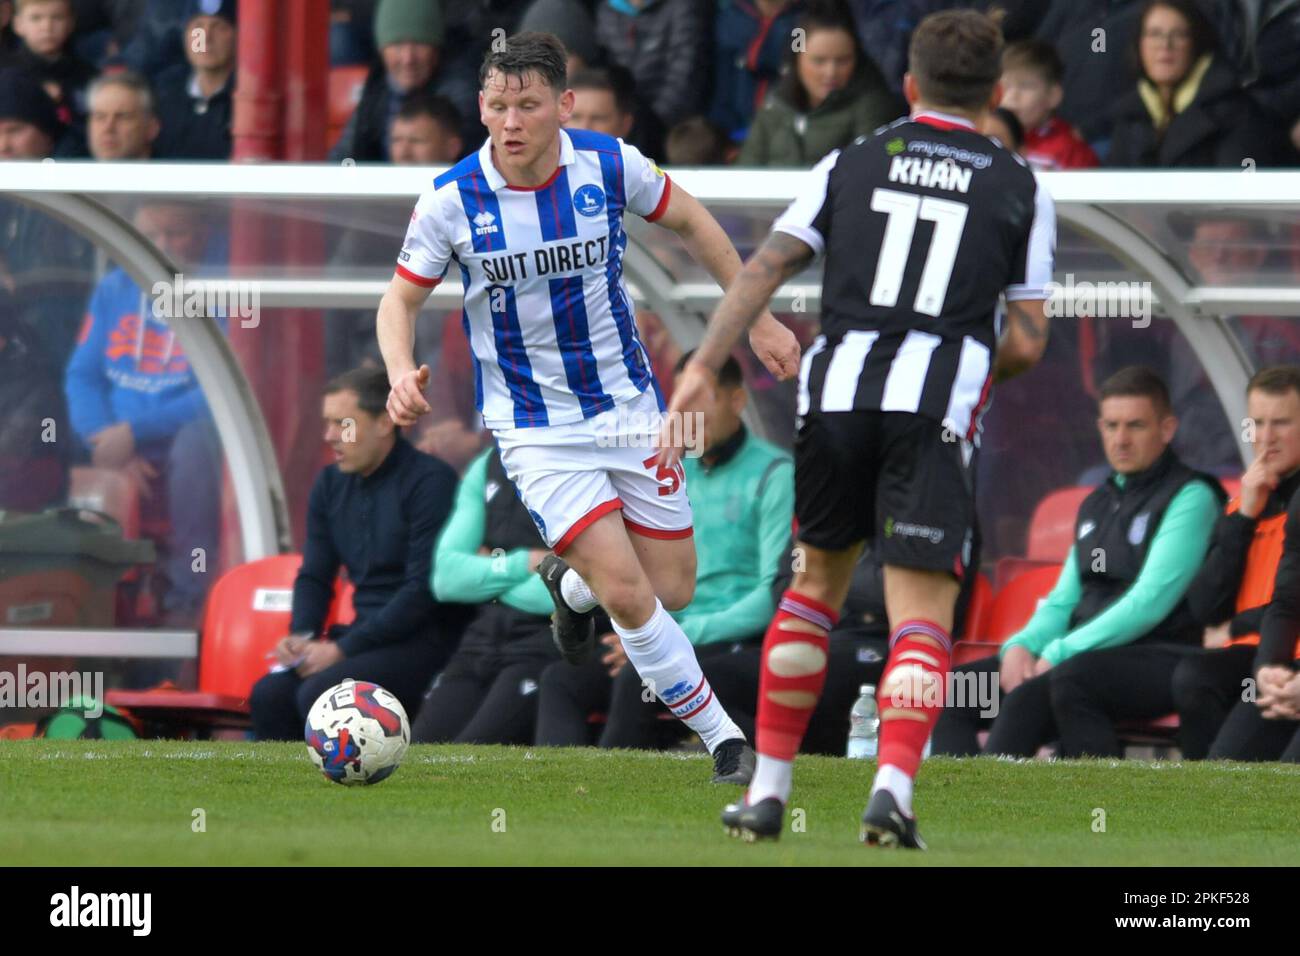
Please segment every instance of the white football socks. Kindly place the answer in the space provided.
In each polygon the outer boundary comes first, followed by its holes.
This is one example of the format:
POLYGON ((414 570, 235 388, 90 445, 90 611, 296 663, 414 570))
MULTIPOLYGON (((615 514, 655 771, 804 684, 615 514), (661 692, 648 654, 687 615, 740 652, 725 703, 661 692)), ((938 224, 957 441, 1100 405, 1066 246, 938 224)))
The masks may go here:
POLYGON ((635 629, 624 628, 615 621, 613 625, 622 642, 627 657, 644 683, 662 700, 672 713, 700 736, 711 754, 722 741, 743 737, 742 732, 726 713, 704 677, 693 648, 684 632, 656 599, 654 612, 646 623, 635 629))
POLYGON ((751 806, 770 797, 776 797, 783 805, 788 802, 792 786, 792 776, 793 762, 758 754, 755 772, 746 795, 746 803, 751 806))
POLYGON ((560 584, 561 595, 567 605, 575 612, 582 613, 589 611, 598 605, 599 601, 586 583, 577 572, 570 568, 563 574, 560 584))
POLYGON ((876 773, 871 790, 872 795, 882 789, 891 793, 902 812, 909 817, 914 816, 912 806, 913 780, 899 768, 892 765, 881 765, 876 773))

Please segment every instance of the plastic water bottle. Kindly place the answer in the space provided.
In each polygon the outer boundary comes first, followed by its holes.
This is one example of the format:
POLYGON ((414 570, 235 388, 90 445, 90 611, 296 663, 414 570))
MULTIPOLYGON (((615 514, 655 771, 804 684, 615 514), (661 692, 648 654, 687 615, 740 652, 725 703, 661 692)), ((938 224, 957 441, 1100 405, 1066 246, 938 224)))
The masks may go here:
POLYGON ((873 758, 877 755, 879 720, 876 698, 876 686, 864 683, 860 689, 860 695, 852 707, 850 713, 850 726, 847 748, 847 758, 873 758))

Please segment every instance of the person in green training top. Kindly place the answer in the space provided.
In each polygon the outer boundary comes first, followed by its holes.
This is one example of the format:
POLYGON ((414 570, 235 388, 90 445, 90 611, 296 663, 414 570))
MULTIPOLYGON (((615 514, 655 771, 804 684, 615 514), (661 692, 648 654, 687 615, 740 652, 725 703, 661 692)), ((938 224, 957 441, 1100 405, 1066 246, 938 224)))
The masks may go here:
MULTIPOLYGON (((949 700, 932 734, 933 753, 962 756, 979 753, 977 731, 992 724, 984 753, 1028 757, 1057 736, 1051 701, 1051 668, 1079 654, 1135 643, 1196 644, 1202 633, 1183 599, 1207 552, 1213 527, 1227 497, 1216 479, 1185 466, 1169 447, 1177 428, 1165 383, 1149 368, 1132 366, 1115 373, 1101 385, 1098 429, 1112 474, 1082 502, 1076 519, 1075 539, 1056 584, 1026 625, 1004 643, 998 655, 965 664, 955 671, 997 676, 1001 694, 995 717, 987 701, 949 700)), ((971 686, 970 678, 954 677, 951 687, 971 686)))
MULTIPOLYGON (((691 641, 703 668, 713 655, 728 654, 739 643, 760 640, 775 608, 771 588, 780 563, 786 559, 793 512, 793 465, 789 454, 748 432, 741 420, 747 397, 739 364, 730 358, 720 372, 714 405, 704 412, 703 456, 684 459, 687 491, 693 512, 698 566, 694 599, 673 616, 691 641)), ((589 741, 588 717, 592 712, 607 711, 608 716, 599 742, 602 747, 647 748, 658 743, 661 707, 628 662, 616 634, 610 631, 599 638, 603 651, 582 665, 549 666, 542 674, 536 743, 543 745, 586 745, 589 741)), ((679 372, 691 356, 688 352, 676 365, 679 372)), ((674 732, 677 725, 664 725, 665 732, 674 732)))
POLYGON ((458 647, 425 696, 411 730, 414 742, 531 743, 535 725, 538 681, 543 668, 560 659, 551 639, 550 616, 554 603, 535 569, 547 550, 530 515, 506 475, 495 443, 471 461, 458 487, 454 505, 434 549, 431 586, 437 600, 478 605, 458 647))

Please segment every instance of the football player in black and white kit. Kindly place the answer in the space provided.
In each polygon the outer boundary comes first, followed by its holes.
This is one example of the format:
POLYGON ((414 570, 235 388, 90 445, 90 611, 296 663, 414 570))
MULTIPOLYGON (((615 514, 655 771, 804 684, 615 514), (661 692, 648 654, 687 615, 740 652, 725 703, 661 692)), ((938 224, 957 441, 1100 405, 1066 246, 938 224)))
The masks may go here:
MULTIPOLYGON (((973 462, 980 418, 996 381, 1026 370, 1041 357, 1048 336, 1044 305, 1053 268, 1055 218, 1053 202, 1021 159, 977 131, 985 114, 999 102, 1000 31, 989 18, 961 9, 928 16, 913 34, 905 90, 912 114, 824 158, 720 303, 696 355, 679 378, 670 411, 680 414, 702 407, 724 359, 779 286, 818 258, 824 258, 821 334, 803 358, 797 407, 796 514, 804 568, 795 575, 766 634, 757 717, 758 767, 745 799, 723 811, 728 832, 750 839, 777 837, 790 794, 793 760, 825 680, 827 633, 835 623, 862 545, 869 540, 883 563, 891 651, 879 688, 879 766, 862 822, 861 839, 870 844, 923 848, 912 810, 912 783, 937 714, 950 662, 952 615, 960 581, 969 569, 974 522, 973 462)), ((663 460, 672 461, 677 451, 665 446, 663 460)))

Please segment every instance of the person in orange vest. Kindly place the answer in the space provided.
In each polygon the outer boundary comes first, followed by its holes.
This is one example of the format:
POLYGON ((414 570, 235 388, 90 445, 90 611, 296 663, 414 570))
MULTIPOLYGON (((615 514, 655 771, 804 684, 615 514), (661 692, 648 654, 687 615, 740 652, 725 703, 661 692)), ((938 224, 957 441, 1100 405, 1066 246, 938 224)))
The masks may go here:
POLYGON ((1283 533, 1288 507, 1300 485, 1300 366, 1288 365, 1261 370, 1248 383, 1246 436, 1253 444, 1255 458, 1243 475, 1240 495, 1230 502, 1216 524, 1209 552, 1187 592, 1188 611, 1205 628, 1202 647, 1169 645, 1127 646, 1080 656, 1054 669, 1051 690, 1052 706, 1061 741, 1061 756, 1122 756, 1122 746, 1115 728, 1116 721, 1155 718, 1176 710, 1179 717, 1178 743, 1184 759, 1215 757, 1216 737, 1250 686, 1263 621, 1273 599, 1274 581, 1283 552, 1283 533))
MULTIPOLYGON (((1280 526, 1275 534, 1276 572, 1270 580, 1270 601, 1258 629, 1258 647, 1248 673, 1240 683, 1239 700, 1234 704, 1210 749, 1210 758, 1250 761, 1280 760, 1300 763, 1300 677, 1296 676, 1300 660, 1300 529, 1300 492, 1291 491, 1287 510, 1274 519, 1280 526)), ((1292 404, 1284 413, 1285 429, 1293 436, 1300 432, 1300 369, 1292 369, 1292 404)), ((1284 482, 1277 490, 1284 491, 1289 485, 1284 482)))

